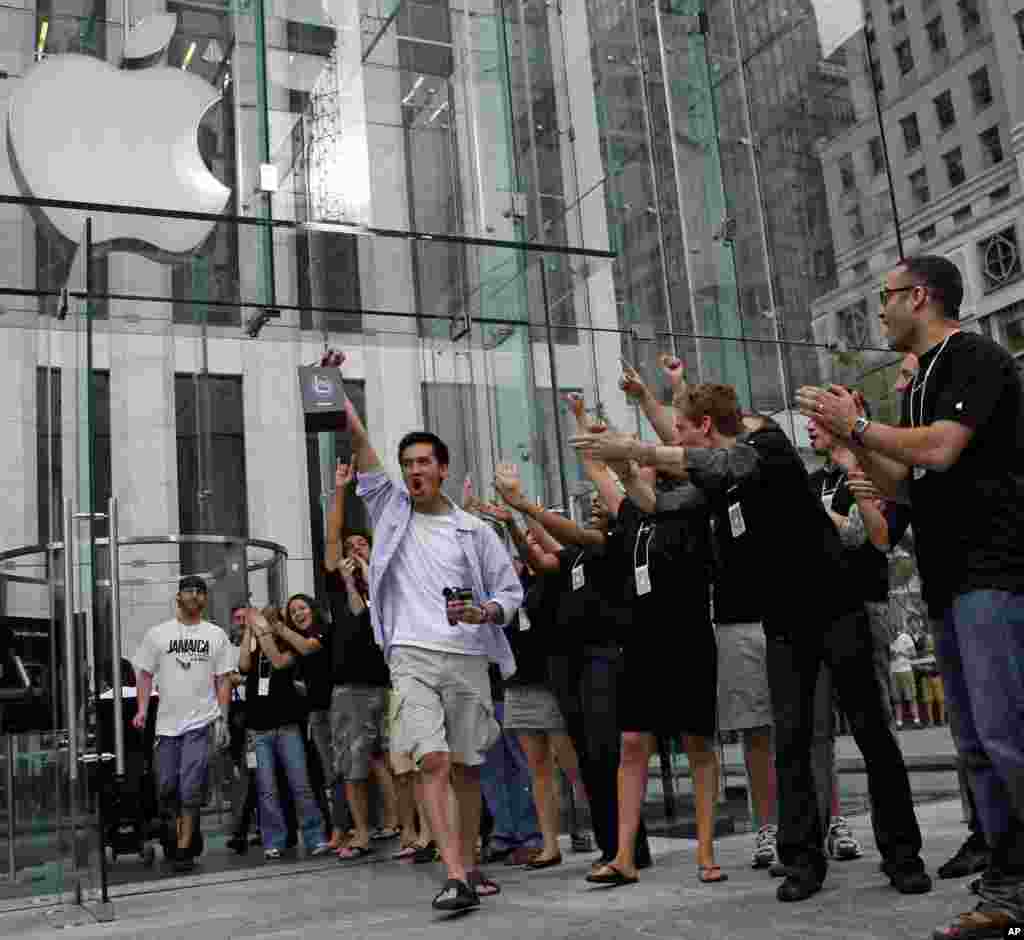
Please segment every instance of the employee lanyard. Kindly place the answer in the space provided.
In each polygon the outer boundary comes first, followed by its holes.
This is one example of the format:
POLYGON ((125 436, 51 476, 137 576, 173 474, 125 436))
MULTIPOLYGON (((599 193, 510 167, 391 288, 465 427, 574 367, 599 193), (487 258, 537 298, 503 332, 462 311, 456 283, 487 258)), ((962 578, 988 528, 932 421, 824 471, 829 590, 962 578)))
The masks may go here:
POLYGON ((912 427, 920 427, 924 425, 923 418, 927 385, 932 371, 950 340, 959 330, 949 334, 943 342, 925 372, 923 380, 919 383, 915 382, 911 386, 909 402, 910 419, 912 427), (919 388, 921 392, 917 424, 914 423, 914 397, 919 388))
POLYGON ((184 648, 185 644, 184 632, 183 628, 179 623, 178 640, 179 638, 178 651, 175 658, 179 666, 185 670, 189 670, 192 664, 189 660, 181 658, 183 654, 182 652, 184 648))
POLYGON ((650 545, 657 525, 644 523, 637 532, 634 551, 634 570, 640 569, 639 554, 641 539, 646 532, 647 536, 644 552, 644 567, 649 566, 649 559, 650 545))

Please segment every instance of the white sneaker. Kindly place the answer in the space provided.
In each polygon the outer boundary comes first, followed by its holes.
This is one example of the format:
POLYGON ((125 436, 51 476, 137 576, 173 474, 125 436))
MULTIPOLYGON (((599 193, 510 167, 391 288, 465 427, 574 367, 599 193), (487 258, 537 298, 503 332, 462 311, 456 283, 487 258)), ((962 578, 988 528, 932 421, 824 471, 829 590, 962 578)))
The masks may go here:
POLYGON ((319 857, 327 855, 333 852, 334 850, 328 842, 321 842, 314 848, 309 853, 311 857, 319 857))
POLYGON ((777 825, 764 825, 757 831, 755 842, 755 846, 752 856, 752 868, 757 869, 770 867, 778 860, 776 843, 777 835, 777 825))
POLYGON ((264 855, 265 861, 279 861, 283 859, 283 852, 279 849, 272 848, 264 850, 264 855))
POLYGON ((863 853, 859 842, 854 838, 845 818, 840 816, 833 819, 830 825, 826 842, 828 854, 836 860, 852 860, 860 857, 863 853))

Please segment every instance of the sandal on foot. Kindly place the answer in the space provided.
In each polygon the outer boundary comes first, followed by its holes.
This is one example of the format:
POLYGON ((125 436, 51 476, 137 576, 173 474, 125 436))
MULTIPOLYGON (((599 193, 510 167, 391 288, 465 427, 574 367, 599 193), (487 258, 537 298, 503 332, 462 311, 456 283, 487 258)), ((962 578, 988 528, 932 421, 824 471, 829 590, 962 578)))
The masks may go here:
POLYGON ((609 887, 616 887, 635 884, 640 880, 635 876, 630 877, 626 875, 611 862, 603 866, 603 870, 599 869, 588 874, 585 880, 589 883, 609 887))
POLYGON ((540 870, 559 865, 561 865, 563 861, 561 854, 559 854, 549 858, 537 857, 526 863, 525 868, 528 870, 540 870))
POLYGON ((386 827, 382 826, 377 828, 371 836, 371 840, 380 841, 389 840, 398 837, 401 832, 400 827, 386 827))
POLYGON ((485 875, 478 869, 474 869, 467 873, 467 882, 472 890, 480 897, 489 897, 494 896, 500 893, 501 889, 499 885, 485 875))
POLYGON ((368 846, 349 845, 339 849, 336 854, 339 859, 343 861, 360 859, 372 854, 373 850, 368 846))
POLYGON ((416 864, 422 864, 431 863, 439 860, 440 856, 438 848, 435 842, 431 841, 424 845, 416 845, 416 851, 413 856, 413 862, 416 864))
POLYGON ((722 871, 718 864, 710 865, 698 865, 698 881, 703 884, 713 884, 723 882, 728 880, 728 875, 722 871))

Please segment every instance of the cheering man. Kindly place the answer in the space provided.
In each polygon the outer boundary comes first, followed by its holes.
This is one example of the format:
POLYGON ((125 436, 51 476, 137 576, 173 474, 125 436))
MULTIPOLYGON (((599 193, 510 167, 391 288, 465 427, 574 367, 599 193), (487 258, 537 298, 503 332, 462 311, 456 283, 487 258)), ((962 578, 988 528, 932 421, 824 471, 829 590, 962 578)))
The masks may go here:
POLYGON ((904 392, 901 427, 891 427, 858 416, 850 394, 838 387, 799 389, 797 402, 802 412, 849 442, 861 466, 885 495, 910 502, 924 596, 931 618, 942 622, 936 638, 936 652, 950 706, 951 728, 968 773, 981 824, 993 853, 980 887, 978 908, 936 932, 934 937, 961 940, 1006 936, 1006 927, 1024 922, 1024 673, 1020 668, 1024 658, 1024 393, 1015 361, 1007 351, 984 335, 959 331, 959 310, 964 292, 960 270, 944 256, 921 256, 905 259, 888 274, 880 292, 880 318, 891 349, 918 356, 917 377, 904 392))
POLYGON ((402 483, 389 479, 357 413, 348 401, 346 415, 359 472, 357 493, 364 501, 374 524, 375 538, 370 563, 371 616, 375 637, 387 658, 397 705, 392 750, 411 753, 422 773, 424 797, 429 822, 448 870, 448 880, 432 902, 435 910, 458 911, 479 905, 479 895, 494 895, 501 889, 474 865, 481 811, 480 768, 501 731, 494 716, 488 673, 488 662, 495 661, 506 678, 515 672, 514 658, 503 629, 523 601, 523 591, 508 552, 491 526, 458 508, 441 490, 449 471, 449 450, 437 436, 422 430, 405 435, 398 447, 402 483), (449 812, 449 779, 456 794, 458 819, 449 812))

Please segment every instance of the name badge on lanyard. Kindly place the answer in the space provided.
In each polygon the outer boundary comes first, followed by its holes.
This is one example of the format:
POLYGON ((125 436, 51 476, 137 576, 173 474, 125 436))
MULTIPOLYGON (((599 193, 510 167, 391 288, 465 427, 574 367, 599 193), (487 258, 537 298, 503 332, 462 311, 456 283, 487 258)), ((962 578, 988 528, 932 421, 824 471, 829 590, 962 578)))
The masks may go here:
POLYGON ((731 534, 733 538, 737 538, 743 535, 747 530, 741 504, 738 495, 734 498, 730 495, 736 491, 737 487, 733 486, 729 491, 730 497, 735 501, 730 502, 728 508, 728 514, 731 534))
POLYGON ((582 551, 571 569, 571 576, 572 590, 577 591, 583 588, 585 584, 585 575, 582 560, 582 551))
POLYGON ((925 476, 927 472, 927 468, 919 466, 914 466, 912 469, 913 475, 913 479, 916 481, 921 480, 925 476))
POLYGON ((270 687, 270 671, 265 676, 263 673, 263 664, 268 661, 261 655, 259 664, 258 689, 257 694, 261 697, 265 697, 269 695, 270 687))
POLYGON ((642 526, 638 532, 635 545, 634 560, 636 591, 638 597, 648 595, 652 590, 652 584, 649 567, 649 557, 650 545, 654 532, 654 525, 642 526), (641 540, 646 533, 647 535, 644 552, 643 564, 640 563, 640 548, 641 540))
POLYGON ((525 608, 520 607, 518 611, 518 620, 520 632, 530 631, 532 625, 525 608))

